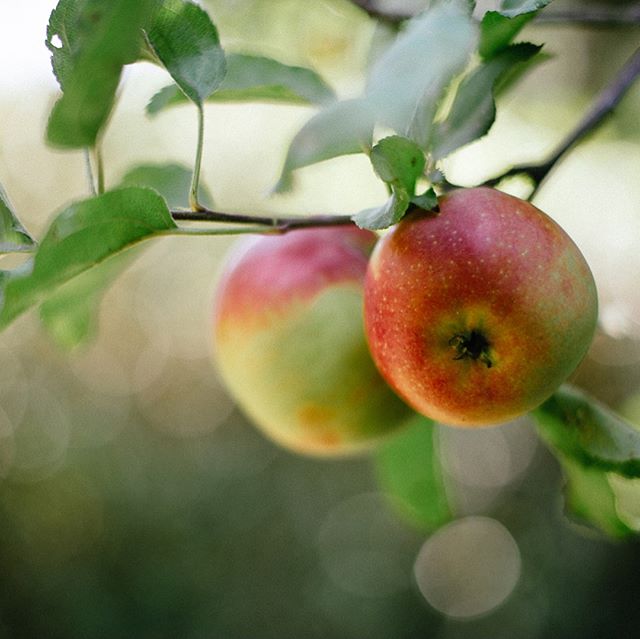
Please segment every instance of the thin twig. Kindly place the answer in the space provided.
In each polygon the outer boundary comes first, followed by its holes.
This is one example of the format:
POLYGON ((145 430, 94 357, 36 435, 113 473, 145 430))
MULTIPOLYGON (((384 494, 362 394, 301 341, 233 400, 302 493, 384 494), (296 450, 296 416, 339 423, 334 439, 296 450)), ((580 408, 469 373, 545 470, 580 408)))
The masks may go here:
MULTIPOLYGON (((626 8, 612 7, 589 7, 576 9, 558 10, 541 10, 532 24, 558 25, 571 24, 599 27, 619 27, 640 25, 640 5, 636 4, 626 8)), ((396 24, 412 18, 415 14, 387 11, 374 0, 352 0, 353 3, 365 11, 369 16, 388 23, 396 24)))
POLYGON ((610 115, 640 74, 640 48, 638 48, 625 64, 614 79, 608 84, 598 97, 590 109, 578 124, 559 145, 546 161, 538 164, 516 166, 501 175, 486 181, 484 184, 492 187, 505 178, 524 174, 530 177, 534 183, 534 190, 530 196, 532 197, 550 172, 565 155, 571 149, 599 127, 610 115))
POLYGON ((170 212, 174 220, 210 222, 233 224, 250 224, 261 228, 262 232, 269 233, 284 233, 291 230, 309 227, 331 226, 352 224, 351 215, 328 215, 280 217, 258 216, 221 212, 205 209, 198 211, 175 209, 170 212))

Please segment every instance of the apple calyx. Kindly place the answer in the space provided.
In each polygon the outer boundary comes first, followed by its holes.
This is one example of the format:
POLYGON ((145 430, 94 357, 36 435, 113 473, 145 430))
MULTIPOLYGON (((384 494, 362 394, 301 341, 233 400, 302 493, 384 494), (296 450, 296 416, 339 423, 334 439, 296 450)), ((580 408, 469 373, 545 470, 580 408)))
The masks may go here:
POLYGON ((485 364, 487 368, 491 368, 493 364, 489 354, 491 344, 483 333, 477 329, 472 329, 471 331, 455 334, 448 342, 451 347, 455 350, 457 354, 453 359, 458 360, 470 359, 474 361, 479 361, 485 364))

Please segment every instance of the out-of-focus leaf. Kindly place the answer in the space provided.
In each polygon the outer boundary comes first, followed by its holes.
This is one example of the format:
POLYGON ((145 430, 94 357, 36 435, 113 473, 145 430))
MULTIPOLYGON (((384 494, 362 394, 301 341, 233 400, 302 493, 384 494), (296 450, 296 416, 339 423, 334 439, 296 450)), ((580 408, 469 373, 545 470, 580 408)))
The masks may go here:
MULTIPOLYGON (((187 204, 191 182, 192 170, 182 165, 181 164, 147 164, 139 165, 128 170, 121 180, 119 188, 135 186, 152 188, 164 197, 169 208, 178 208, 183 207, 187 204)), ((210 208, 214 205, 212 198, 205 186, 200 184, 199 201, 204 205, 210 208)))
MULTIPOLYGON (((627 525, 621 518, 618 513, 615 494, 610 483, 610 478, 613 474, 594 467, 586 467, 579 463, 563 456, 558 456, 565 476, 565 505, 568 517, 576 519, 580 523, 588 524, 597 528, 611 537, 624 537, 634 534, 634 530, 627 525)), ((638 481, 626 479, 616 476, 625 481, 638 481)))
POLYGON ((61 14, 52 14, 47 42, 55 49, 53 36, 57 34, 63 47, 54 53, 53 65, 64 92, 53 108, 47 127, 47 139, 53 145, 74 148, 93 146, 100 131, 107 121, 113 107, 123 65, 137 59, 140 50, 141 28, 147 22, 156 6, 158 0, 113 0, 107 3, 96 0, 87 0, 75 4, 69 0, 63 4, 61 14))
POLYGON ((35 244, 34 240, 19 221, 12 208, 7 195, 1 184, 0 186, 0 253, 27 251, 33 250, 35 244))
POLYGON ((374 124, 374 115, 366 101, 361 99, 356 99, 335 103, 315 115, 295 136, 288 150, 281 178, 275 190, 279 192, 288 190, 291 186, 291 173, 296 169, 338 156, 362 152, 370 146, 374 124))
POLYGON ((615 498, 616 512, 622 522, 636 533, 640 533, 640 479, 623 477, 615 473, 607 473, 607 480, 615 498))
POLYGON ((168 71, 176 83, 189 99, 199 105, 213 93, 223 80, 226 68, 224 52, 220 44, 217 30, 206 12, 197 5, 185 0, 163 0, 162 4, 147 34, 152 50, 168 71))
POLYGON ((50 335, 63 348, 71 349, 94 338, 97 331, 99 307, 105 291, 123 270, 131 264, 139 254, 139 249, 136 247, 107 260, 88 270, 64 284, 46 299, 40 308, 40 319, 50 335))
POLYGON ((586 468, 592 467, 605 471, 611 471, 626 477, 640 477, 640 431, 602 404, 575 388, 565 385, 557 391, 533 413, 538 425, 538 432, 553 452, 559 453, 586 468))
MULTIPOLYGON (((286 65, 270 58, 230 53, 227 57, 227 71, 224 79, 216 91, 207 98, 207 102, 246 101, 257 101, 280 102, 294 104, 323 104, 335 99, 335 94, 316 72, 306 68, 286 65)), ((169 107, 185 103, 188 99, 175 84, 162 89, 152 97, 147 107, 147 113, 153 115, 169 107)))
POLYGON ((509 17, 514 17, 541 9, 548 5, 552 0, 504 0, 501 9, 498 11, 503 15, 509 17))
POLYGON ((482 58, 487 60, 498 54, 506 48, 525 25, 535 16, 535 12, 522 14, 513 18, 506 17, 497 11, 489 11, 484 16, 481 23, 481 36, 479 48, 479 52, 482 58))
POLYGON ((420 208, 427 211, 431 211, 435 210, 438 206, 438 198, 436 193, 433 188, 428 188, 424 193, 417 195, 411 198, 411 203, 420 208))
POLYGON ((515 66, 527 61, 537 54, 541 47, 528 43, 521 43, 508 47, 494 57, 480 65, 477 69, 464 79, 457 91, 453 104, 445 119, 437 124, 434 133, 433 156, 435 160, 445 157, 458 148, 485 135, 493 124, 496 112, 494 98, 494 88, 499 79, 512 70, 515 66))
POLYGON ((372 230, 384 229, 398 222, 404 215, 414 194, 417 179, 423 172, 425 165, 424 153, 412 140, 398 136, 391 136, 383 139, 373 147, 370 157, 373 166, 378 176, 389 185, 393 194, 383 206, 364 210, 353 216, 353 220, 358 226, 372 230))
POLYGON ((408 22, 406 28, 392 45, 374 64, 367 82, 367 98, 374 108, 378 121, 391 127, 398 133, 416 141, 421 148, 428 150, 434 116, 446 88, 457 74, 463 70, 477 45, 479 34, 478 24, 469 15, 469 4, 464 0, 456 0, 451 2, 435 4, 428 10, 408 22))
POLYGON ((446 491, 442 468, 439 457, 437 442, 437 432, 430 419, 417 415, 405 429, 382 447, 376 455, 375 460, 377 475, 380 487, 391 499, 393 503, 405 517, 414 524, 428 531, 434 530, 451 520, 453 515, 446 491))
POLYGON ((177 228, 162 197, 152 190, 139 188, 128 188, 112 191, 71 205, 54 219, 40 245, 39 249, 32 260, 21 268, 6 274, 1 283, 0 329, 6 327, 13 319, 33 305, 44 301, 60 286, 124 250, 148 238, 177 228))

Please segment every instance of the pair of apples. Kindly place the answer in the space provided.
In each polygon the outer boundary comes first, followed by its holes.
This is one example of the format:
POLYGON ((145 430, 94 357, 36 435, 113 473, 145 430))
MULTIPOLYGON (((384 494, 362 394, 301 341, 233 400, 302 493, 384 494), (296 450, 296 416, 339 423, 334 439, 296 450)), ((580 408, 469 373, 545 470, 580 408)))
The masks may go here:
POLYGON ((272 439, 297 452, 324 455, 356 452, 399 430, 417 412, 448 425, 477 426, 505 422, 538 406, 571 374, 588 350, 598 317, 595 281, 584 258, 569 236, 550 218, 529 203, 488 187, 455 190, 439 199, 438 212, 413 211, 381 238, 369 230, 340 226, 299 230, 280 236, 262 236, 241 244, 227 264, 215 300, 214 343, 221 374, 232 395, 253 421, 272 439))

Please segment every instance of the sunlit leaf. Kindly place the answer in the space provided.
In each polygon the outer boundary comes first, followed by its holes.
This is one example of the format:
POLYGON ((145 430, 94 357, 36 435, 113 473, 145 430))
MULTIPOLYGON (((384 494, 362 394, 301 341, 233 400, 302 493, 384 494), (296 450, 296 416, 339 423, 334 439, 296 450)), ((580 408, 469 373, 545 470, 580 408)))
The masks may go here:
POLYGON ((33 250, 35 243, 33 239, 18 220, 12 208, 7 195, 0 184, 0 253, 4 253, 33 250))
POLYGON ((137 188, 128 188, 114 191, 71 205, 54 219, 33 259, 22 267, 5 275, 1 284, 0 328, 5 327, 16 317, 33 305, 44 301, 60 286, 124 250, 146 239, 176 228, 162 197, 152 190, 137 188))
POLYGON ((500 13, 508 17, 513 17, 517 16, 541 9, 548 5, 552 0, 503 0, 500 13))
MULTIPOLYGON (((207 102, 248 101, 278 102, 294 104, 324 104, 336 98, 332 90, 316 72, 306 68, 286 65, 270 58, 238 54, 227 54, 227 71, 224 79, 216 91, 207 98, 207 102)), ((162 89, 152 97, 147 107, 147 112, 153 115, 169 107, 185 103, 189 100, 175 84, 162 89)))
POLYGON ((520 43, 506 48, 494 57, 480 65, 477 69, 464 79, 457 91, 452 106, 445 119, 437 124, 434 133, 433 156, 436 160, 445 157, 458 148, 485 135, 493 124, 496 112, 494 98, 494 86, 506 74, 512 71, 513 67, 530 59, 539 52, 540 47, 529 43, 520 43))
POLYGON ((437 445, 437 432, 431 421, 424 417, 417 415, 405 431, 397 435, 381 448, 375 458, 377 475, 381 489, 388 494, 394 504, 404 516, 416 525, 428 531, 436 529, 452 519, 452 511, 447 495, 444 478, 437 445))
MULTIPOLYGON (((616 503, 616 497, 608 478, 612 475, 598 468, 584 466, 580 463, 561 456, 559 459, 565 476, 565 506, 567 515, 579 523, 594 526, 606 534, 613 537, 623 537, 634 534, 634 530, 629 527, 619 516, 616 503)), ((624 478, 617 476, 626 481, 638 481, 624 478)))
POLYGON ((294 138, 289 148, 281 178, 275 191, 286 191, 291 185, 291 172, 302 167, 342 155, 362 152, 370 146, 374 124, 374 115, 365 100, 356 99, 335 103, 320 112, 307 122, 294 138))
POLYGON ((554 450, 585 467, 592 467, 607 471, 611 471, 627 477, 640 477, 640 431, 602 404, 577 389, 567 385, 562 387, 533 413, 538 425, 538 432, 554 453, 554 450))
POLYGON ((183 0, 164 0, 147 34, 149 42, 155 54, 187 97, 197 104, 201 104, 222 82, 226 69, 224 53, 220 45, 217 29, 206 12, 196 4, 183 0))
POLYGON ((54 105, 47 127, 47 139, 53 145, 75 148, 93 146, 100 131, 107 121, 113 107, 123 65, 135 60, 139 54, 141 38, 141 28, 149 18, 156 6, 156 0, 113 0, 107 3, 96 0, 87 0, 76 7, 69 0, 62 5, 63 11, 59 14, 53 13, 48 36, 50 47, 55 48, 52 36, 57 35, 61 39, 62 50, 54 53, 54 69, 64 90, 62 97, 54 105), (72 33, 70 25, 72 21, 77 24, 83 35, 75 46, 71 41, 72 33))
POLYGON ((477 45, 479 34, 478 24, 469 16, 469 6, 466 0, 458 0, 452 2, 436 4, 427 11, 408 22, 406 28, 392 45, 376 62, 372 69, 367 82, 367 98, 374 108, 378 121, 391 127, 398 133, 414 140, 424 149, 428 151, 433 120, 443 93, 454 77, 464 69, 477 45))

